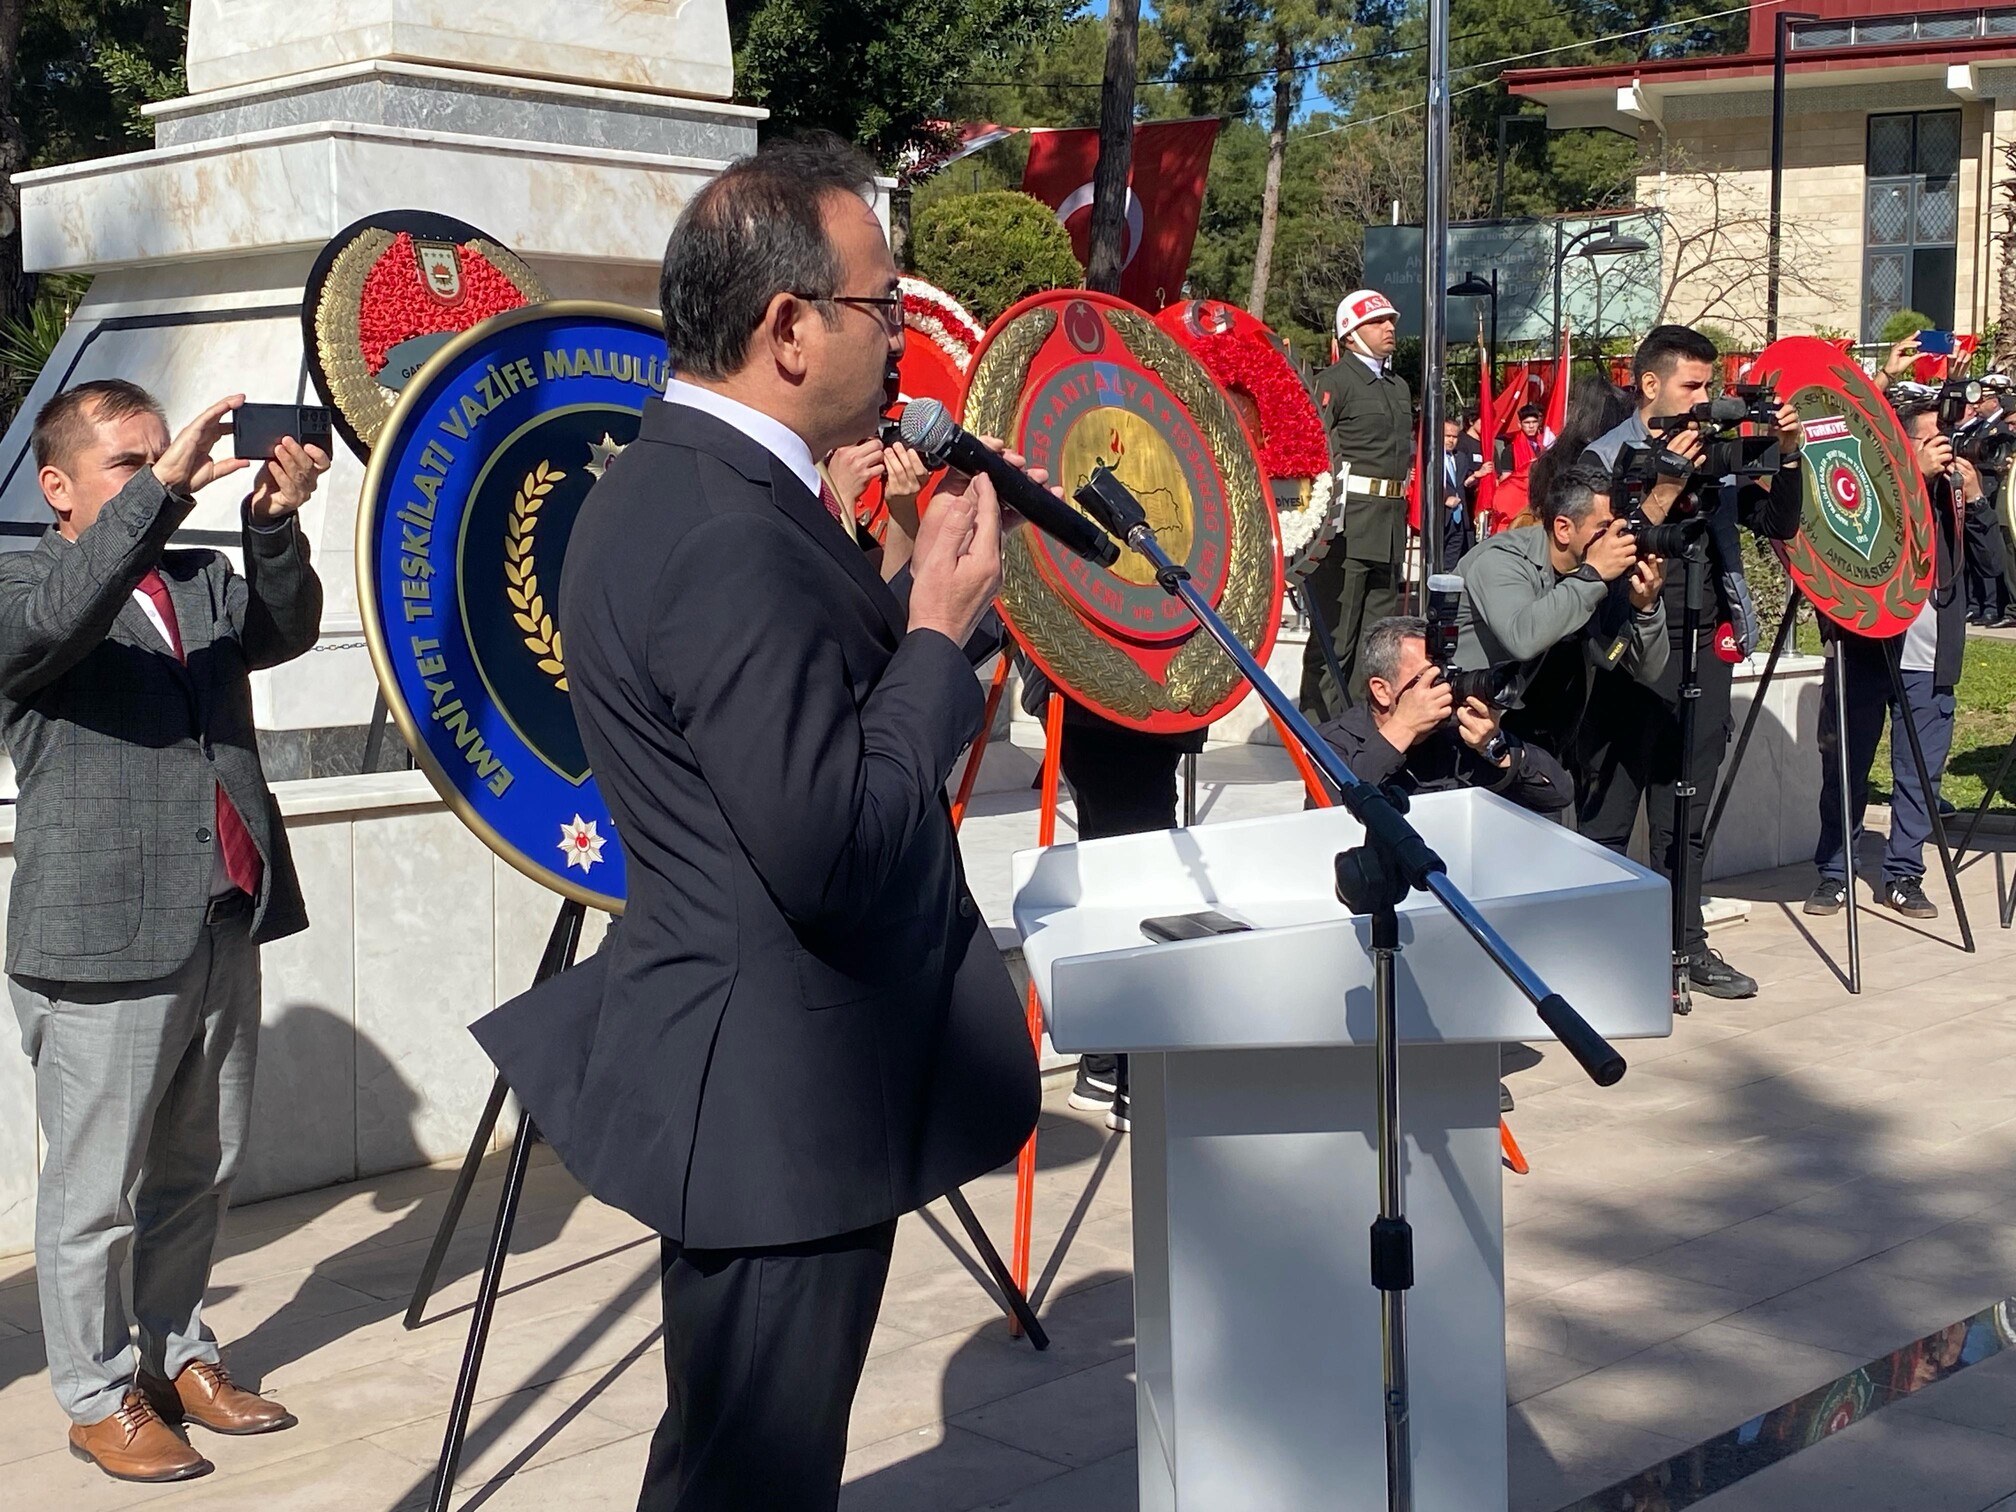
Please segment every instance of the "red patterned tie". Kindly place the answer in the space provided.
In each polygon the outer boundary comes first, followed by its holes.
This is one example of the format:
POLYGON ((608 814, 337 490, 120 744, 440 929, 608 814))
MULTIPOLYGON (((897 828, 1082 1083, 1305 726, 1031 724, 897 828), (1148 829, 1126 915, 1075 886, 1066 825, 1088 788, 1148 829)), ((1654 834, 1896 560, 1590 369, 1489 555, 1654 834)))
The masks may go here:
POLYGON ((823 476, 820 480, 819 495, 822 505, 837 523, 842 521, 842 507, 837 495, 823 476))
MULTIPOLYGON (((255 843, 237 810, 220 784, 216 788, 216 832, 223 854, 227 874, 234 885, 252 897, 257 898, 263 864, 255 843)), ((157 571, 150 569, 137 585, 155 605, 173 652, 178 660, 186 660, 179 631, 179 624, 167 587, 157 571)))

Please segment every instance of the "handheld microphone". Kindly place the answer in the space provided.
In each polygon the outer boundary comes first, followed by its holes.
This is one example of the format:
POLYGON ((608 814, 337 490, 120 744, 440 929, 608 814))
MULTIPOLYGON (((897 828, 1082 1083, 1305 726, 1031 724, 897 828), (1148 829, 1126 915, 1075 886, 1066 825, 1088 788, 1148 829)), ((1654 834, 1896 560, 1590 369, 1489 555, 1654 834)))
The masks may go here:
POLYGON ((1098 525, 1063 502, 1025 473, 956 424, 944 403, 928 397, 913 399, 905 407, 899 421, 900 437, 933 468, 949 467, 969 475, 984 474, 992 481, 1001 501, 1037 528, 1095 565, 1108 568, 1118 560, 1118 546, 1098 525))

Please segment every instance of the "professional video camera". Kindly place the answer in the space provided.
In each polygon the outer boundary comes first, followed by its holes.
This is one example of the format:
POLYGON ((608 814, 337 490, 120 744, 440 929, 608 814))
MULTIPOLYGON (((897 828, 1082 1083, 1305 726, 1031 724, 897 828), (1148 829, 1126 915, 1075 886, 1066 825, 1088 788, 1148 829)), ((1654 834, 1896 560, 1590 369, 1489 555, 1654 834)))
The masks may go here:
POLYGON ((1643 498, 1663 480, 1684 482, 1701 475, 1688 459, 1662 446, 1626 446, 1620 450, 1613 471, 1611 490, 1613 508, 1624 517, 1626 533, 1633 536, 1640 553, 1677 558, 1705 534, 1708 521, 1697 513, 1698 500, 1692 493, 1682 491, 1667 522, 1654 524, 1643 514, 1643 498))
POLYGON ((2012 455, 2016 455, 2016 435, 1996 423, 1977 425, 1962 434, 1957 433, 1967 423, 1970 408, 1989 390, 1983 380, 1951 378, 1939 388, 1935 402, 1937 422, 1941 431, 1952 439, 1954 458, 1965 460, 1980 470, 2001 474, 2007 472, 2012 455))
POLYGON ((1768 385, 1737 384, 1728 393, 1699 403, 1676 415, 1653 417, 1646 424, 1655 439, 1674 436, 1690 430, 1700 433, 1706 444, 1691 470, 1697 477, 1764 477, 1776 472, 1782 462, 1776 428, 1779 399, 1768 385), (1746 423, 1758 427, 1763 434, 1742 435, 1739 428, 1746 423))
POLYGON ((1462 577, 1445 572, 1428 577, 1426 652, 1431 662, 1441 669, 1444 681, 1451 687, 1454 706, 1459 707, 1471 696, 1500 711, 1521 708, 1523 688, 1522 669, 1517 663, 1479 669, 1457 669, 1454 665, 1458 643, 1458 605, 1465 590, 1462 577))

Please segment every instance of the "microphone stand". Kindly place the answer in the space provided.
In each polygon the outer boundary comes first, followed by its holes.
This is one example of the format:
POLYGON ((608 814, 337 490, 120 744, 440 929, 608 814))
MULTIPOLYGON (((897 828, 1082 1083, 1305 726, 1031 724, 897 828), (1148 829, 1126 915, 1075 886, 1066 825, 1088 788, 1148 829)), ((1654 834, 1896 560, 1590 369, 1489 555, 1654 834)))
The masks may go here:
POLYGON ((1187 569, 1173 562, 1159 545, 1138 501, 1108 469, 1099 465, 1074 497, 1094 520, 1149 561, 1163 590, 1186 606, 1338 791, 1341 801, 1364 828, 1365 842, 1336 856, 1336 896, 1352 913, 1370 915, 1374 984, 1379 1210, 1371 1231, 1371 1278, 1382 1299, 1382 1389, 1389 1512, 1413 1512, 1406 1334, 1405 1292, 1413 1283, 1413 1233, 1406 1219, 1401 1177, 1396 1018, 1397 906, 1414 889, 1424 890, 1441 903, 1534 1006, 1540 1018, 1598 1086, 1615 1085, 1627 1063, 1561 996, 1551 991, 1449 879, 1443 862, 1401 814, 1405 799, 1360 780, 1320 735, 1192 584, 1187 569))

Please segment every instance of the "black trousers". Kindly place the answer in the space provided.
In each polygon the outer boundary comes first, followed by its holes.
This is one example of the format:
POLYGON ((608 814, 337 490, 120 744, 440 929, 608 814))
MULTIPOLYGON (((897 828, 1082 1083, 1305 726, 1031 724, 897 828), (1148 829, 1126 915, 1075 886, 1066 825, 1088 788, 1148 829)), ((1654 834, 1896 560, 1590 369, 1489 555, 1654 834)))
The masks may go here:
MULTIPOLYGON (((1187 747, 1194 749, 1198 738, 1157 736, 1108 722, 1067 722, 1062 732, 1060 764, 1064 778, 1070 784, 1078 817, 1078 839, 1088 840, 1175 828, 1178 815, 1177 766, 1187 747)), ((1126 1056, 1093 1053, 1080 1058, 1088 1072, 1126 1087, 1126 1056)))
POLYGON ((1075 800, 1078 839, 1089 840, 1175 828, 1178 814, 1177 766, 1188 741, 1145 733, 1104 721, 1079 723, 1067 719, 1061 737, 1060 768, 1075 800))
MULTIPOLYGON (((1670 881, 1673 877, 1675 789, 1681 774, 1679 727, 1680 648, 1674 647, 1658 684, 1649 687, 1620 672, 1599 673, 1590 696, 1579 755, 1578 832, 1621 854, 1627 849, 1642 798, 1648 818, 1651 866, 1670 881)), ((1719 767, 1730 738, 1733 666, 1715 656, 1705 636, 1696 661, 1701 694, 1696 704, 1691 781, 1697 792, 1690 805, 1686 876, 1680 884, 1685 901, 1685 931, 1679 946, 1695 953, 1705 946, 1701 876, 1704 830, 1719 767)))
POLYGON ((1965 550, 1965 585, 1969 617, 1993 621, 2001 619, 2011 606, 2005 578, 2006 568, 2002 528, 1993 508, 1983 500, 1967 507, 1964 524, 1965 550))
MULTIPOLYGON (((1846 729, 1854 847, 1859 848, 1871 769, 1887 714, 1892 731, 1890 762, 1892 778, 1891 825, 1885 848, 1882 877, 1885 884, 1925 876, 1924 846, 1932 836, 1932 813, 1952 739, 1955 716, 1955 692, 1936 686, 1933 672, 1902 670, 1903 703, 1898 702, 1887 662, 1893 648, 1885 642, 1852 635, 1835 639, 1833 654, 1846 656, 1843 674, 1847 687, 1846 729), (1929 797, 1922 789, 1907 736, 1897 726, 1907 718, 1917 730, 1932 787, 1929 797)), ((1831 671, 1824 681, 1819 731, 1822 783, 1816 865, 1823 877, 1844 881, 1848 870, 1842 839, 1836 731, 1835 684, 1831 671)))
POLYGON ((768 1250, 696 1250, 663 1240, 662 1275, 668 1408, 652 1440, 638 1512, 832 1512, 837 1507, 850 1413, 887 1279, 896 1227, 893 1221, 832 1238, 768 1250))
POLYGON ((1377 620, 1400 613, 1400 564, 1344 559, 1340 541, 1313 571, 1302 590, 1329 634, 1348 687, 1338 690, 1330 674, 1313 625, 1306 647, 1298 703, 1305 716, 1317 723, 1336 717, 1366 696, 1366 674, 1358 659, 1364 635, 1377 620))

